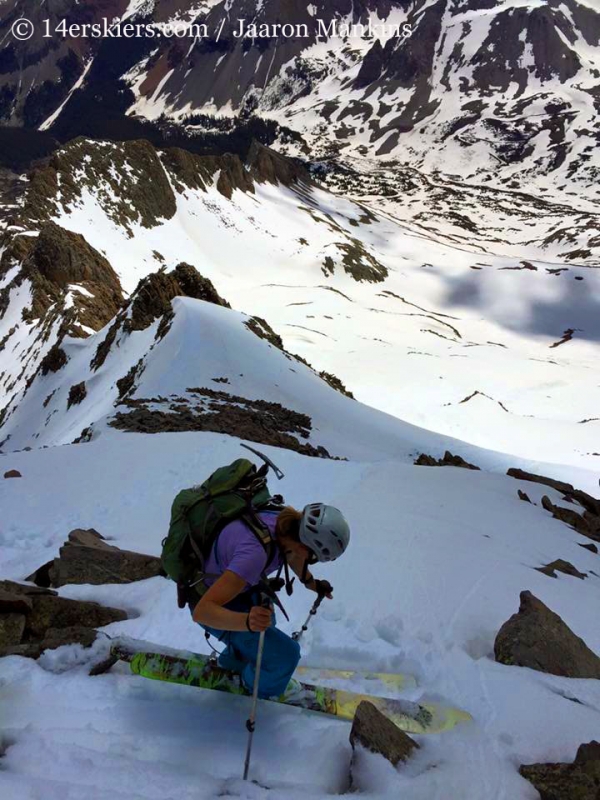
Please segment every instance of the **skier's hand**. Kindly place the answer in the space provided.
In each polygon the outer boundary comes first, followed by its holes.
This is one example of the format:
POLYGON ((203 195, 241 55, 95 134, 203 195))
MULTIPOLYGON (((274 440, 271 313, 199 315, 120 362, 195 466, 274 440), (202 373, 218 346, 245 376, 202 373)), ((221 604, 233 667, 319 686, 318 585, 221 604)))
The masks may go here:
POLYGON ((326 597, 331 600, 333 597, 332 593, 333 589, 332 585, 326 580, 322 580, 314 579, 314 591, 321 597, 326 597))
POLYGON ((247 627, 253 632, 261 632, 266 630, 271 626, 272 610, 269 608, 265 608, 261 606, 253 606, 248 614, 247 623, 247 627))

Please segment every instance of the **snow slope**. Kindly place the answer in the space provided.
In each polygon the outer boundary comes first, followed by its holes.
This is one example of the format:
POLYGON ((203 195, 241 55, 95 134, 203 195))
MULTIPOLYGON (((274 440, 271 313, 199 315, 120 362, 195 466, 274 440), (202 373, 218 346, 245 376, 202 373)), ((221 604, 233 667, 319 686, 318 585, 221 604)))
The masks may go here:
POLYGON ((255 195, 235 190, 230 201, 212 187, 205 191, 190 189, 178 194, 176 215, 149 229, 133 223, 130 232, 115 223, 101 199, 104 190, 101 179, 94 191, 83 188, 80 200, 55 218, 61 226, 81 234, 107 257, 127 291, 133 291, 138 280, 156 267, 156 251, 170 268, 183 260, 194 265, 236 309, 265 318, 283 338, 285 348, 341 378, 358 399, 413 424, 517 456, 595 469, 600 447, 598 422, 582 422, 596 418, 600 391, 594 376, 599 333, 600 274, 595 270, 544 261, 537 250, 529 261, 437 242, 385 215, 371 213, 359 204, 317 189, 297 189, 265 183, 256 186, 255 195), (373 262, 389 271, 384 281, 356 281, 343 264, 348 256, 369 270, 373 262), (557 346, 567 329, 576 329, 572 340, 557 346))
POLYGON ((128 400, 149 399, 149 407, 168 409, 174 401, 192 403, 196 386, 224 390, 227 394, 252 400, 265 400, 308 415, 313 423, 309 443, 332 449, 332 455, 347 457, 401 456, 405 458, 425 445, 437 452, 444 447, 444 439, 351 400, 330 387, 305 365, 290 358, 246 328, 246 315, 205 302, 181 297, 173 301, 174 318, 169 331, 162 339, 155 339, 158 321, 145 330, 117 336, 104 363, 97 370, 92 363, 99 344, 105 340, 108 327, 85 340, 71 340, 63 345, 69 363, 56 373, 38 377, 25 398, 13 412, 3 429, 10 438, 10 446, 17 450, 29 444, 37 447, 69 444, 87 427, 94 426, 94 438, 105 435, 107 420, 113 418, 120 399, 117 382, 142 360, 134 390, 127 395, 128 400), (71 385, 86 383, 86 397, 69 409, 68 400, 71 385), (43 414, 46 420, 34 437, 30 434, 43 414))
MULTIPOLYGON (((600 722, 600 682, 564 679, 495 663, 491 654, 497 629, 518 607, 518 592, 527 588, 558 613, 596 652, 600 652, 600 633, 593 614, 600 588, 596 555, 577 546, 583 539, 540 508, 517 500, 516 491, 521 486, 538 504, 542 488, 490 473, 420 467, 383 457, 334 462, 264 447, 286 474, 277 488, 297 507, 316 499, 337 504, 347 514, 354 534, 345 558, 317 572, 335 585, 335 599, 321 608, 302 644, 305 665, 413 671, 420 682, 409 698, 424 697, 458 705, 470 711, 475 721, 440 736, 418 737, 422 748, 406 768, 397 771, 377 756, 364 758, 360 775, 369 797, 444 800, 450 798, 532 800, 536 792, 516 771, 521 762, 573 760, 578 744, 596 737, 600 722), (556 581, 532 569, 560 556, 590 575, 585 581, 561 575, 556 581)), ((0 661, 1 736, 6 752, 0 763, 0 794, 7 800, 65 800, 86 795, 90 800, 237 797, 257 799, 325 798, 346 788, 349 724, 282 707, 260 706, 250 776, 271 789, 241 782, 248 700, 130 677, 124 664, 101 677, 87 678, 84 664, 89 655, 73 646, 45 655, 38 663, 11 656, 0 661)), ((55 555, 69 529, 93 526, 118 546, 158 554, 174 493, 242 453, 235 439, 207 433, 142 435, 108 432, 91 444, 1 455, 2 469, 19 468, 24 478, 0 483, 2 576, 18 580, 55 555)), ((94 600, 127 609, 132 619, 106 628, 111 635, 121 632, 165 645, 205 652, 204 638, 186 613, 176 609, 173 584, 157 578, 125 586, 63 586, 61 596, 94 600)), ((291 632, 303 621, 312 600, 299 589, 286 604, 292 621, 281 626, 291 632)), ((555 502, 561 498, 551 490, 544 490, 555 502)))

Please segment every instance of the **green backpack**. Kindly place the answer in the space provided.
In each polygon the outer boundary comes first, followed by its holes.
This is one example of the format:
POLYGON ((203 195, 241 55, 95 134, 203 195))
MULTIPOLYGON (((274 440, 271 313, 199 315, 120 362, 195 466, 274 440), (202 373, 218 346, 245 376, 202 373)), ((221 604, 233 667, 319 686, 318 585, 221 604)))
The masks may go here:
POLYGON ((205 565, 212 548, 222 529, 230 522, 236 519, 242 519, 266 549, 268 562, 274 553, 274 543, 268 529, 256 515, 256 511, 271 509, 281 510, 283 502, 281 496, 271 497, 266 481, 267 463, 258 469, 249 459, 241 458, 228 465, 217 469, 202 485, 179 491, 172 504, 169 532, 162 542, 161 564, 167 576, 178 584, 178 606, 183 609, 188 602, 195 604, 207 589, 203 582, 205 577, 218 577, 205 574, 205 565))

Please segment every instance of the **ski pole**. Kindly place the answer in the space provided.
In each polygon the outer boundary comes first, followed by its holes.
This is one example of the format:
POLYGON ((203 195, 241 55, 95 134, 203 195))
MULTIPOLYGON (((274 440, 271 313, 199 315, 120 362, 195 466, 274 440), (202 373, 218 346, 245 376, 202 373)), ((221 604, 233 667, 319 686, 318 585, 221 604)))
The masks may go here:
POLYGON ((308 628, 309 623, 312 617, 316 615, 318 609, 325 595, 323 594, 319 594, 317 599, 314 603, 310 610, 309 614, 305 622, 299 631, 292 633, 292 639, 297 642, 308 628))
MULTIPOLYGON (((256 717, 260 675, 264 648, 265 631, 261 631, 259 638, 254 685, 253 687, 252 704, 250 715, 246 723, 246 727, 249 733, 244 768, 243 780, 247 780, 248 776, 256 717)), ((268 598, 263 598, 262 603, 263 607, 270 608, 270 603, 268 598)))

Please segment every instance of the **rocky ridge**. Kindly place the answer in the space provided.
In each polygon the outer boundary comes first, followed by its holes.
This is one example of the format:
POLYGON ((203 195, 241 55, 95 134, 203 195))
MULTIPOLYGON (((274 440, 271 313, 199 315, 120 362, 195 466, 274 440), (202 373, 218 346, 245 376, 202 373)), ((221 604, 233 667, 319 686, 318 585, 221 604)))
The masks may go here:
MULTIPOLYGON (((126 300, 119 278, 106 258, 79 234, 71 232, 56 222, 80 206, 91 193, 108 218, 132 237, 136 230, 155 227, 176 214, 178 196, 190 190, 204 192, 213 187, 227 199, 236 191, 254 193, 256 185, 267 182, 286 185, 310 182, 305 170, 255 142, 245 163, 233 155, 202 157, 174 148, 160 154, 145 140, 113 144, 77 139, 59 150, 30 173, 20 204, 8 210, 0 259, 0 316, 5 318, 0 350, 11 348, 21 366, 0 372, 0 380, 6 400, 0 411, 0 426, 4 423, 37 377, 59 372, 68 361, 61 343, 66 337, 83 339, 109 325, 92 363, 94 371, 101 367, 117 335, 144 330, 160 317, 159 340, 169 331, 172 298, 186 296, 230 307, 190 264, 181 263, 167 274, 165 267, 141 280, 134 294, 126 300)), ((141 363, 119 381, 120 397, 124 397, 133 382, 133 373, 142 369, 141 363)), ((71 387, 69 407, 85 398, 85 384, 71 387)))

